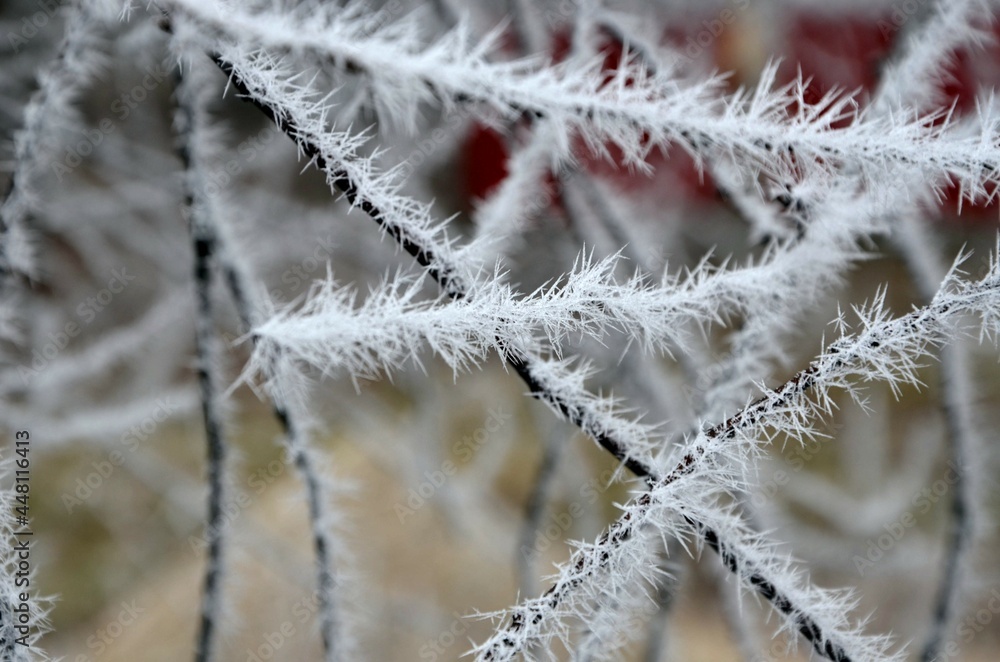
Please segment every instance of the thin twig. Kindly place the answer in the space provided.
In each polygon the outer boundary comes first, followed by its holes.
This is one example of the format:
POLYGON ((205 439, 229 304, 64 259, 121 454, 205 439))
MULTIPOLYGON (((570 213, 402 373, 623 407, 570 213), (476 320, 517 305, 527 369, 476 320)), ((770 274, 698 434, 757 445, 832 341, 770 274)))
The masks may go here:
POLYGON ((212 290, 212 266, 216 243, 213 229, 203 218, 202 196, 197 190, 192 160, 194 115, 190 93, 185 86, 184 77, 177 71, 177 85, 178 153, 184 166, 184 213, 188 217, 194 250, 194 281, 196 292, 196 342, 197 370, 207 442, 208 510, 206 532, 208 555, 203 584, 200 623, 195 656, 195 662, 208 662, 213 659, 216 624, 220 611, 222 575, 224 571, 223 552, 224 536, 223 503, 225 495, 224 476, 226 448, 217 400, 217 390, 214 377, 212 347, 214 342, 212 290))
MULTIPOLYGON (((293 407, 278 392, 269 392, 273 411, 283 430, 286 448, 304 484, 313 541, 317 578, 317 595, 321 635, 325 659, 329 661, 336 659, 336 610, 334 604, 335 574, 333 568, 333 547, 327 528, 330 522, 325 504, 329 503, 329 497, 307 443, 299 418, 292 413, 293 407)), ((228 235, 219 228, 217 214, 212 201, 206 197, 202 202, 199 221, 205 225, 216 247, 222 272, 244 331, 251 332, 254 326, 253 314, 254 306, 251 301, 253 288, 240 268, 232 262, 234 247, 228 243, 228 235)), ((194 98, 200 90, 188 91, 188 121, 192 132, 204 128, 204 114, 194 98)), ((189 150, 186 156, 190 167, 200 168, 199 158, 189 150)), ((185 79, 185 85, 193 86, 192 75, 185 79)))
POLYGON ((533 565, 537 552, 535 545, 553 481, 556 475, 559 462, 565 442, 555 431, 550 431, 544 439, 542 460, 535 475, 531 491, 525 505, 517 556, 521 590, 526 595, 533 593, 534 576, 533 565))
MULTIPOLYGON (((336 659, 336 609, 334 603, 335 574, 333 567, 333 551, 327 528, 329 521, 324 504, 329 503, 329 498, 302 431, 289 407, 277 393, 270 393, 273 413, 283 429, 286 447, 301 478, 305 488, 314 549, 318 588, 317 593, 318 607, 321 623, 321 635, 325 659, 329 661, 336 659)), ((252 308, 248 295, 250 288, 243 281, 242 273, 233 265, 223 260, 223 271, 243 329, 247 332, 252 331, 252 308)))
MULTIPOLYGON (((213 60, 226 73, 235 89, 248 101, 257 107, 297 144, 308 159, 328 175, 333 185, 342 192, 351 205, 362 210, 419 263, 449 296, 456 299, 465 297, 465 286, 453 268, 438 261, 432 248, 420 244, 401 227, 386 217, 379 208, 361 196, 356 183, 350 180, 343 170, 327 162, 319 147, 313 143, 287 118, 268 105, 260 102, 235 70, 232 64, 213 54, 213 60)), ((769 579, 753 569, 752 564, 741 560, 719 540, 718 534, 708 526, 692 522, 703 541, 721 556, 726 566, 734 572, 739 571, 760 594, 784 614, 792 616, 800 631, 818 652, 837 662, 850 662, 850 658, 840 646, 828 640, 818 624, 779 590, 769 579)), ((590 436, 634 474, 654 484, 663 481, 645 462, 629 455, 627 447, 609 431, 597 430, 587 423, 565 398, 548 391, 535 373, 536 357, 509 346, 505 356, 508 363, 528 386, 532 395, 548 403, 568 420, 587 431, 590 436)))
MULTIPOLYGON (((325 504, 329 503, 329 497, 309 448, 304 434, 287 404, 278 393, 269 392, 273 412, 283 431, 286 447, 303 482, 305 488, 316 565, 318 610, 321 623, 321 636, 325 660, 331 661, 337 658, 336 635, 336 608, 334 603, 335 575, 333 565, 333 550, 327 529, 329 522, 325 504)), ((252 307, 248 294, 251 288, 244 282, 242 272, 227 260, 223 260, 223 273, 243 328, 247 333, 253 329, 252 307)), ((258 339, 252 335, 253 343, 258 339)))
MULTIPOLYGON (((974 517, 974 496, 969 473, 975 470, 970 462, 974 440, 971 405, 967 398, 971 388, 964 350, 958 344, 941 347, 939 383, 941 395, 940 406, 945 423, 947 453, 956 471, 950 501, 950 517, 947 528, 942 575, 935 595, 930 629, 924 643, 920 658, 922 662, 932 662, 939 657, 946 633, 956 618, 963 584, 962 579, 975 536, 974 517)), ((893 237, 906 263, 920 297, 925 301, 933 297, 933 290, 944 277, 945 270, 935 249, 936 244, 924 219, 917 209, 913 213, 897 219, 899 226, 893 237)))
MULTIPOLYGON (((940 405, 946 428, 948 452, 956 474, 951 497, 950 519, 945 544, 943 568, 934 603, 930 628, 921 653, 922 662, 938 660, 945 635, 957 617, 966 569, 976 535, 973 485, 978 468, 972 453, 975 436, 971 406, 968 395, 973 389, 962 346, 949 344, 940 351, 940 405)), ((979 44, 994 35, 975 25, 982 5, 978 0, 939 0, 922 12, 921 20, 911 22, 914 27, 897 40, 893 54, 887 61, 869 110, 873 115, 889 115, 907 108, 920 111, 944 101, 941 82, 945 69, 958 50, 979 44)), ((921 300, 930 301, 946 272, 927 222, 924 209, 912 202, 897 209, 896 228, 893 237, 906 263, 921 300)))
POLYGON ((962 579, 974 537, 973 511, 974 501, 967 474, 969 463, 968 451, 970 430, 968 425, 969 403, 958 397, 960 381, 968 381, 967 372, 961 366, 963 362, 961 347, 946 346, 942 348, 940 385, 942 390, 941 408, 945 418, 950 459, 956 469, 950 506, 950 514, 945 545, 943 570, 935 599, 930 630, 921 654, 921 662, 935 662, 939 657, 946 633, 958 614, 959 600, 963 586, 962 579))
MULTIPOLYGON (((53 150, 49 142, 58 127, 58 118, 69 111, 69 100, 87 82, 89 70, 95 58, 93 41, 100 23, 82 0, 74 0, 65 4, 66 24, 64 34, 53 59, 38 75, 39 86, 25 108, 24 125, 17 133, 14 142, 14 166, 0 201, 0 298, 10 291, 15 278, 32 276, 32 258, 24 235, 29 232, 34 213, 39 202, 35 188, 53 150), (19 245, 12 254, 12 244, 15 240, 19 245)), ((6 322, 0 314, 0 337, 6 322)))

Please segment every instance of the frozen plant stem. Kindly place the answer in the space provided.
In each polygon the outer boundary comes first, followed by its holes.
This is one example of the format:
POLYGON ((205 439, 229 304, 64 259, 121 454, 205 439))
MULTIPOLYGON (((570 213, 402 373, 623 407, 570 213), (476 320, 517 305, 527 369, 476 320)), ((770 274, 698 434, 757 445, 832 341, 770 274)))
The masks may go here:
MULTIPOLYGON (((921 654, 921 662, 932 662, 939 657, 946 633, 955 623, 976 537, 976 497, 973 487, 981 470, 973 452, 976 439, 969 396, 973 389, 962 345, 946 345, 940 351, 940 404, 945 424, 947 449, 956 471, 956 480, 951 497, 950 520, 947 525, 943 567, 932 610, 931 624, 921 654)), ((918 27, 899 41, 898 53, 889 61, 872 103, 871 112, 884 115, 901 111, 903 104, 922 110, 942 104, 940 81, 946 78, 945 68, 962 48, 968 49, 994 37, 977 25, 986 8, 982 0, 938 0, 918 27)), ((898 211, 893 238, 905 261, 921 299, 929 302, 946 273, 923 207, 911 202, 898 211)))
MULTIPOLYGON (((318 610, 321 622, 321 636, 325 660, 331 661, 336 659, 335 633, 336 629, 335 584, 332 543, 327 530, 329 522, 325 504, 329 503, 329 497, 306 441, 305 434, 292 412, 292 408, 286 404, 278 393, 269 392, 273 412, 283 431, 287 451, 302 479, 305 489, 316 563, 318 610)), ((252 330, 252 308, 247 294, 251 291, 238 268, 224 259, 223 270, 229 290, 245 332, 252 330)))
MULTIPOLYGON (((73 98, 93 74, 97 50, 95 43, 100 23, 89 9, 85 0, 76 0, 66 3, 66 27, 56 55, 51 62, 38 76, 39 87, 25 108, 23 128, 16 134, 14 142, 14 167, 0 203, 0 298, 10 291, 17 275, 32 276, 33 260, 29 236, 32 216, 40 200, 36 189, 55 155, 52 144, 53 136, 60 128, 60 121, 71 115, 73 98)), ((0 310, 0 338, 4 336, 6 310, 0 310)))
MULTIPOLYGON (((321 622, 321 635, 325 659, 331 661, 337 658, 336 635, 335 581, 332 542, 329 538, 328 527, 330 519, 326 511, 330 499, 307 443, 305 433, 297 422, 292 410, 277 392, 269 392, 274 414, 283 430, 287 452, 293 459, 294 464, 302 479, 305 489, 316 563, 318 610, 321 622)), ((223 270, 229 290, 244 330, 248 333, 253 327, 252 307, 247 295, 252 290, 244 281, 240 270, 224 259, 223 270)))
POLYGON ((188 218, 194 251, 194 281, 196 296, 196 349, 197 371, 207 443, 208 503, 208 514, 205 533, 208 551, 203 587, 199 632, 197 636, 195 662, 208 662, 213 659, 217 622, 221 609, 221 583, 224 569, 223 552, 224 537, 223 502, 225 497, 224 472, 226 451, 218 402, 218 391, 214 373, 212 346, 214 342, 212 293, 212 266, 215 247, 215 235, 201 216, 204 212, 203 200, 197 189, 199 184, 192 168, 193 133, 194 109, 189 106, 184 89, 183 76, 178 72, 178 90, 177 117, 179 145, 178 150, 184 167, 185 181, 184 215, 188 218))
POLYGON ((525 506, 517 557, 521 590, 525 595, 530 594, 535 583, 534 576, 534 562, 538 552, 535 547, 550 491, 557 472, 561 455, 566 441, 553 431, 549 431, 544 440, 542 459, 535 476, 530 493, 525 506))
POLYGON ((540 637, 546 621, 575 590, 617 561, 615 555, 645 524, 653 522, 653 513, 665 509, 679 515, 701 540, 720 555, 725 566, 746 581, 794 624, 796 630, 812 643, 815 652, 837 662, 866 659, 873 654, 884 654, 885 643, 855 641, 866 650, 855 656, 800 609, 779 587, 747 564, 727 541, 698 518, 698 508, 664 503, 663 498, 675 498, 675 491, 691 488, 708 459, 734 450, 731 446, 757 438, 769 428, 783 431, 795 440, 811 434, 809 419, 833 410, 829 389, 839 387, 854 393, 853 380, 885 379, 895 388, 902 383, 918 383, 916 360, 928 354, 931 346, 944 343, 951 319, 975 312, 983 317, 983 333, 995 333, 999 315, 1000 256, 996 257, 983 281, 964 285, 956 292, 947 290, 956 286, 951 274, 932 303, 897 319, 887 319, 881 296, 868 311, 861 311, 865 329, 856 335, 842 337, 809 366, 775 390, 769 392, 722 423, 698 435, 669 472, 657 478, 650 474, 651 490, 633 499, 625 508, 625 513, 607 529, 594 546, 576 551, 557 581, 541 598, 531 600, 513 609, 507 626, 480 647, 478 657, 483 662, 513 659, 526 645, 540 637), (813 402, 806 399, 810 392, 815 393, 813 402))
MULTIPOLYGON (((664 658, 668 647, 669 625, 669 619, 676 604, 676 596, 678 588, 676 579, 666 576, 661 576, 657 582, 654 598, 657 608, 656 613, 652 616, 647 632, 647 640, 642 658, 643 662, 661 662, 664 658)), ((668 561, 669 550, 665 547, 660 554, 660 562, 665 566, 668 561)))
POLYGON ((195 283, 197 296, 196 343, 198 380, 202 403, 202 413, 206 431, 209 497, 206 530, 208 553, 203 592, 201 622, 196 654, 196 662, 207 662, 212 659, 216 620, 220 607, 221 582, 223 571, 223 529, 222 506, 224 498, 224 485, 225 445, 215 399, 217 394, 212 372, 210 347, 213 342, 211 291, 211 259, 214 243, 207 231, 194 229, 198 222, 191 220, 195 254, 195 283))
MULTIPOLYGON (((336 659, 336 642, 335 578, 333 562, 333 543, 328 532, 331 521, 328 511, 329 495, 308 444, 307 433, 292 402, 286 399, 288 390, 283 388, 279 377, 278 388, 268 390, 274 414, 282 428, 285 447, 304 484, 316 565, 318 610, 324 657, 328 662, 336 659)), ((256 291, 245 270, 236 263, 237 249, 229 240, 230 236, 220 225, 220 206, 228 202, 220 196, 205 195, 198 206, 198 219, 211 243, 244 331, 249 332, 253 328, 255 304, 252 299, 256 291)), ((204 146, 209 143, 210 122, 205 106, 213 82, 199 70, 190 69, 183 78, 179 90, 188 118, 188 135, 194 138, 186 155, 190 179, 201 182, 205 179, 210 157, 204 146)), ((177 50, 183 53, 183 46, 178 45, 177 50)))
POLYGON ((967 417, 969 404, 955 395, 959 390, 959 381, 969 379, 963 365, 964 359, 960 347, 946 346, 941 351, 941 368, 942 410, 946 421, 948 449, 951 461, 957 469, 950 506, 950 520, 947 526, 943 570, 933 609, 931 628, 921 656, 922 662, 935 662, 939 657, 949 627, 955 620, 959 606, 959 594, 963 587, 962 579, 974 537, 973 510, 974 504, 967 474, 970 462, 967 456, 971 431, 967 417))
MULTIPOLYGON (((956 470, 950 503, 950 518, 946 527, 944 558, 941 577, 932 610, 930 629, 921 654, 921 662, 934 662, 938 657, 947 632, 956 619, 964 575, 967 571, 968 557, 975 539, 975 498, 972 473, 977 470, 971 461, 975 434, 969 397, 972 387, 964 350, 960 345, 945 345, 940 352, 940 406, 945 423, 947 452, 956 470)), ((911 213, 897 219, 898 228, 893 237, 906 262, 921 299, 928 300, 933 297, 933 289, 944 277, 945 272, 935 249, 936 243, 920 210, 913 209, 911 213)))
POLYGON ((208 543, 208 557, 204 583, 200 632, 198 638, 196 662, 206 662, 212 659, 215 623, 219 610, 223 565, 222 504, 224 497, 223 475, 225 460, 225 448, 218 411, 214 403, 216 391, 212 373, 210 346, 213 341, 211 329, 212 310, 210 289, 212 280, 210 264, 214 241, 206 232, 193 229, 197 222, 192 222, 192 233, 195 251, 195 280, 197 295, 197 327, 196 337, 199 387, 202 400, 202 412, 206 430, 209 492, 209 505, 206 534, 208 543))
MULTIPOLYGON (((249 101, 255 105, 298 145, 303 154, 325 173, 334 186, 343 193, 350 204, 366 213, 391 237, 422 266, 448 295, 456 299, 465 297, 465 286, 452 270, 438 261, 432 249, 419 243, 400 226, 388 219, 378 207, 362 197, 356 184, 348 178, 343 170, 328 162, 319 148, 283 114, 258 99, 230 63, 215 54, 213 60, 226 73, 235 89, 249 101)), ((752 564, 741 559, 721 541, 718 533, 706 525, 695 522, 697 533, 706 544, 720 555, 728 568, 741 573, 755 589, 781 612, 794 619, 800 631, 818 652, 837 662, 849 662, 851 658, 843 648, 827 638, 821 627, 811 618, 805 609, 800 608, 767 577, 756 570, 752 564)), ((647 463, 630 455, 626 446, 612 432, 596 429, 583 418, 583 413, 558 393, 550 392, 536 373, 537 358, 509 346, 504 358, 525 382, 534 396, 546 402, 568 420, 584 429, 591 437, 637 476, 646 478, 652 486, 663 480, 647 463)), ((617 541, 623 532, 611 530, 601 539, 617 541)), ((561 594, 553 586, 548 595, 557 601, 561 594)), ((507 629, 517 629, 522 625, 513 621, 507 629)), ((495 659, 492 655, 486 655, 485 660, 495 659)))

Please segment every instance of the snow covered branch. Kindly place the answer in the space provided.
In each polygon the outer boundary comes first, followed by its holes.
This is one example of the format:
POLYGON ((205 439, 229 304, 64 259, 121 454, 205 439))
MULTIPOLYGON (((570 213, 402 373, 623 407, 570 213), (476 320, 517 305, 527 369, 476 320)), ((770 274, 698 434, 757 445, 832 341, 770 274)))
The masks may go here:
MULTIPOLYGON (((809 163, 828 172, 861 173, 869 186, 889 194, 907 174, 920 173, 955 180, 968 200, 986 197, 1000 178, 997 120, 987 113, 967 132, 951 125, 942 114, 898 116, 891 119, 859 112, 859 100, 834 90, 812 104, 805 100, 805 80, 777 86, 777 66, 768 66, 754 91, 725 96, 722 76, 689 81, 651 74, 640 63, 626 62, 608 82, 599 73, 600 59, 554 65, 533 58, 495 63, 486 57, 496 45, 497 34, 473 44, 465 23, 431 44, 422 42, 409 21, 395 21, 363 11, 363 3, 351 4, 349 11, 310 11, 307 22, 285 12, 243 11, 227 4, 208 5, 187 0, 167 0, 162 6, 185 16, 203 29, 208 49, 216 49, 220 38, 233 45, 219 51, 227 62, 242 70, 240 77, 254 88, 254 70, 287 66, 298 56, 308 57, 314 68, 327 61, 349 72, 364 72, 383 115, 414 129, 413 110, 428 102, 475 102, 511 118, 527 113, 550 120, 565 137, 557 142, 565 151, 572 142, 567 137, 579 133, 591 148, 605 154, 605 144, 612 143, 621 148, 625 162, 641 167, 644 158, 654 147, 677 143, 699 158, 719 153, 732 155, 749 165, 787 179, 794 169, 809 163)), ((309 108, 302 94, 285 97, 288 107, 309 108)), ((261 79, 257 95, 277 92, 261 79)))
POLYGON ((859 399, 858 382, 885 380, 896 390, 904 383, 919 384, 917 360, 951 337, 962 315, 973 314, 981 316, 980 334, 994 336, 1000 329, 1000 271, 996 253, 987 276, 975 283, 959 282, 956 265, 931 305, 892 320, 884 308, 884 292, 866 308, 858 311, 862 328, 855 334, 843 335, 807 368, 722 423, 701 432, 671 455, 673 468, 660 476, 650 474, 651 489, 628 503, 619 519, 593 545, 581 545, 563 567, 554 585, 544 594, 510 610, 508 624, 477 649, 478 659, 486 661, 508 660, 534 644, 547 645, 551 636, 567 639, 569 619, 587 622, 593 609, 614 593, 618 584, 631 582, 633 572, 652 583, 655 568, 643 551, 651 538, 695 540, 712 548, 749 589, 758 590, 785 618, 785 628, 802 633, 818 653, 836 661, 903 658, 887 655, 889 641, 883 636, 865 636, 846 616, 856 606, 850 596, 813 588, 794 567, 723 505, 722 493, 743 490, 748 457, 757 452, 761 443, 779 435, 801 441, 814 434, 812 419, 832 413, 831 391, 839 387, 859 399), (806 613, 798 605, 811 605, 806 613))
MULTIPOLYGON (((93 519, 118 534, 140 525, 121 516, 133 502, 150 504, 142 531, 198 532, 206 551, 176 558, 152 544, 129 557, 202 573, 195 660, 275 656, 278 646, 263 618, 298 619, 279 647, 289 659, 387 659, 452 658, 466 640, 479 660, 621 659, 643 646, 650 662, 686 648, 683 619, 695 563, 710 563, 717 591, 695 593, 703 623, 729 625, 745 658, 773 659, 786 644, 837 662, 902 661, 910 640, 924 659, 975 657, 983 642, 958 642, 979 564, 994 563, 988 478, 1000 463, 985 431, 996 426, 995 340, 1000 329, 1000 241, 983 276, 971 260, 993 247, 1000 176, 1000 106, 988 91, 1000 84, 995 2, 984 0, 926 3, 707 2, 694 6, 670 0, 510 0, 502 3, 404 0, 152 0, 11 0, 0 9, 0 123, 7 132, 0 220, 0 366, 0 386, 3 430, 31 429, 38 460, 59 457, 50 474, 67 514, 38 510, 56 542, 93 519), (180 443, 199 407, 208 450, 204 467, 180 443), (479 563, 509 564, 509 576, 483 584, 479 563), (230 599, 230 586, 275 595, 267 601, 230 599), (444 571, 455 590, 433 591, 427 577, 444 571), (537 568, 551 561, 557 572, 541 589, 537 568), (364 613, 403 628, 364 628, 364 613), (365 523, 350 547, 342 522, 365 523), (239 486, 244 461, 265 466, 239 486), (919 514, 911 494, 936 496, 919 514), (261 563, 283 566, 239 582, 261 563), (353 567, 371 578, 352 592, 353 567), (356 480, 362 499, 339 497, 356 480)), ((48 602, 32 597, 32 649, 13 647, 9 491, 0 490, 0 658, 72 657, 76 634, 107 625, 89 617, 43 641, 48 602)), ((113 646, 126 657, 148 629, 125 627, 113 646)), ((62 542, 31 559, 43 568, 67 563, 62 542)), ((99 583, 117 597, 129 579, 99 583)), ((70 586, 67 614, 82 613, 70 586)))

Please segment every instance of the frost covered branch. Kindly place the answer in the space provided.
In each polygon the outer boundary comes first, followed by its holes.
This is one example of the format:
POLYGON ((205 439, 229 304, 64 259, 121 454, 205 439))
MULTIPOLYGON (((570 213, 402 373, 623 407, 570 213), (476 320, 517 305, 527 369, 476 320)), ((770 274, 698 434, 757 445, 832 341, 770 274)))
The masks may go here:
MULTIPOLYGON (((317 588, 324 655, 327 660, 339 659, 349 647, 342 639, 343 632, 336 614, 336 578, 334 558, 336 548, 331 531, 335 519, 330 511, 331 489, 321 472, 318 458, 308 442, 308 417, 304 404, 298 403, 299 393, 289 386, 282 358, 275 355, 269 363, 275 382, 268 390, 275 415, 282 427, 288 454, 302 478, 305 488, 316 562, 317 588)), ((198 220, 206 227, 204 234, 210 238, 212 250, 217 255, 240 319, 246 330, 251 328, 260 305, 253 302, 257 288, 247 276, 246 269, 238 263, 238 253, 229 236, 236 229, 222 227, 218 217, 225 216, 219 196, 201 196, 198 220)), ((212 81, 194 64, 188 64, 195 69, 186 73, 182 85, 187 121, 193 134, 202 137, 212 132, 205 108, 213 88, 212 81)), ((202 178, 212 158, 206 146, 212 142, 204 139, 188 143, 193 152, 188 154, 192 176, 202 178)), ((184 38, 178 35, 176 48, 184 60, 184 38)))
MULTIPOLYGON (((982 534, 981 516, 978 512, 977 496, 983 481, 978 463, 970 461, 977 443, 970 394, 973 387, 962 345, 947 345, 941 349, 941 406, 946 425, 950 458, 959 469, 952 499, 950 530, 946 539, 944 566, 933 610, 931 627, 921 654, 922 660, 929 662, 939 657, 947 631, 957 619, 960 597, 974 544, 982 534)), ((960 49, 980 45, 991 37, 978 23, 987 12, 981 0, 966 0, 958 2, 938 2, 922 25, 909 36, 900 52, 884 73, 871 107, 873 113, 890 114, 905 106, 920 109, 930 108, 941 102, 940 88, 945 69, 960 49)), ((896 220, 897 229, 892 235, 906 261, 922 298, 930 301, 938 284, 947 277, 937 253, 931 230, 924 221, 925 210, 915 204, 903 205, 896 220)))
POLYGON ((207 557, 195 660, 199 662, 209 662, 215 658, 217 620, 221 613, 221 594, 224 569, 224 544, 225 522, 222 511, 225 498, 226 443, 219 397, 220 392, 215 364, 216 360, 212 286, 216 247, 216 237, 210 222, 205 217, 208 211, 202 176, 195 152, 202 137, 198 131, 205 129, 199 121, 197 86, 186 84, 186 77, 179 74, 177 117, 176 121, 179 138, 178 150, 185 168, 185 216, 188 220, 193 244, 194 264, 193 275, 196 297, 196 336, 197 370, 207 445, 208 511, 206 522, 207 557))
MULTIPOLYGON (((262 85, 261 70, 242 71, 227 61, 223 53, 217 61, 229 75, 234 86, 246 95, 299 144, 300 148, 326 174, 330 183, 344 192, 349 202, 367 213, 409 253, 415 257, 453 298, 464 298, 465 292, 453 274, 461 272, 441 257, 451 254, 450 241, 430 249, 417 238, 434 241, 436 232, 428 231, 428 216, 422 207, 416 230, 398 225, 399 211, 414 209, 393 197, 385 186, 363 186, 370 171, 351 162, 346 151, 328 140, 338 134, 313 134, 303 127, 313 124, 307 117, 303 123, 282 101, 285 95, 278 95, 273 87, 262 85), (387 212, 373 201, 384 197, 391 205, 387 212), (252 83, 243 78, 244 74, 251 77, 252 83), (361 176, 360 183, 352 177, 361 176)), ((508 361, 531 388, 533 393, 569 420, 577 424, 637 475, 655 478, 656 474, 633 452, 631 443, 621 441, 618 435, 640 442, 647 439, 650 431, 641 426, 623 421, 616 416, 612 405, 591 396, 581 396, 582 377, 569 379, 561 373, 564 365, 521 356, 508 352, 508 361)), ((752 568, 749 572, 754 588, 782 611, 794 615, 795 622, 806 623, 798 628, 813 644, 818 651, 840 655, 840 645, 833 643, 821 625, 762 573, 769 569, 752 568)), ((718 538, 719 533, 699 522, 698 533, 712 548, 711 540, 718 538)), ((736 555, 737 545, 721 542, 718 548, 736 555)))
MULTIPOLYGON (((568 137, 579 132, 590 147, 604 154, 607 142, 619 146, 626 162, 639 167, 652 147, 679 144, 700 158, 718 153, 732 155, 780 177, 809 161, 830 172, 860 172, 871 187, 890 193, 906 175, 916 173, 954 179, 967 199, 984 197, 1000 179, 1000 157, 996 118, 986 114, 969 132, 954 129, 941 114, 887 118, 860 113, 857 99, 834 90, 815 103, 806 102, 804 80, 776 86, 777 66, 764 70, 756 91, 724 95, 722 77, 686 81, 649 73, 640 63, 625 63, 608 82, 599 74, 600 59, 546 66, 536 58, 495 63, 486 58, 498 40, 496 34, 475 45, 465 23, 431 44, 423 43, 408 21, 390 21, 364 11, 362 2, 345 12, 310 12, 308 22, 286 13, 240 10, 227 4, 207 5, 189 0, 166 0, 162 6, 185 16, 202 28, 208 49, 215 49, 220 38, 234 45, 220 51, 226 61, 238 67, 278 66, 290 54, 307 56, 312 63, 330 62, 348 71, 364 71, 384 116, 413 128, 412 110, 427 102, 475 101, 512 119, 526 112, 550 120, 563 137, 556 143, 565 151, 572 144, 568 137), (252 49, 235 45, 249 40, 252 49)), ((294 96, 285 99, 291 109, 303 100, 294 96)), ((252 84, 249 71, 243 71, 243 79, 252 84)))
POLYGON ((641 550, 651 537, 697 539, 712 548, 748 588, 756 589, 786 617, 786 628, 802 633, 818 653, 835 661, 889 659, 887 638, 866 636, 846 618, 855 605, 849 595, 823 591, 807 585, 791 564, 750 531, 719 500, 723 492, 741 491, 746 483, 739 468, 746 465, 746 455, 756 453, 761 443, 781 436, 800 441, 814 434, 812 419, 830 414, 834 406, 830 391, 841 388, 859 400, 858 382, 884 380, 895 390, 905 383, 919 384, 917 360, 948 339, 963 315, 974 314, 981 316, 981 334, 993 336, 1000 330, 1000 242, 987 276, 972 284, 958 281, 955 267, 930 305, 893 320, 884 309, 884 292, 860 313, 861 329, 832 343, 810 366, 720 424, 703 431, 672 454, 674 467, 661 476, 650 474, 651 489, 626 505, 622 516, 593 545, 582 545, 564 566, 554 585, 542 596, 519 605, 510 612, 508 624, 477 649, 480 661, 510 660, 521 650, 555 636, 566 639, 566 621, 572 617, 586 623, 592 607, 635 573, 652 582, 654 568, 641 550), (807 614, 799 610, 802 603, 821 609, 807 614))
POLYGON ((39 87, 24 110, 24 125, 15 138, 14 168, 0 204, 0 339, 10 338, 15 335, 7 309, 11 289, 10 284, 17 274, 30 277, 35 273, 30 222, 31 214, 40 202, 36 187, 54 161, 54 134, 73 124, 75 119, 74 98, 99 65, 100 59, 97 55, 102 26, 95 16, 99 13, 86 1, 68 3, 65 33, 55 58, 39 75, 39 87))
MULTIPOLYGON (((478 659, 621 659, 648 637, 648 659, 663 657, 661 627, 687 604, 687 569, 707 561, 729 604, 699 612, 713 623, 726 618, 746 658, 779 658, 778 646, 807 646, 806 654, 844 662, 902 661, 911 640, 925 661, 950 656, 990 528, 986 488, 997 458, 976 423, 994 424, 993 348, 971 342, 1000 332, 1000 242, 984 277, 967 275, 1000 192, 1000 125, 990 87, 1000 84, 993 2, 888 3, 728 2, 507 0, 503 3, 405 0, 153 0, 155 22, 130 20, 132 0, 10 0, 1 10, 0 120, 11 139, 0 218, 0 351, 23 364, 0 375, 4 411, 38 439, 38 458, 73 453, 80 440, 107 457, 54 465, 67 515, 52 531, 94 519, 114 530, 112 485, 157 506, 147 525, 204 532, 207 554, 175 560, 203 572, 195 659, 208 662, 243 650, 262 659, 278 652, 274 637, 230 617, 284 616, 294 598, 295 637, 282 632, 281 655, 297 659, 413 658, 412 636, 363 627, 363 613, 429 635, 419 657, 451 658, 469 640, 478 659), (449 580, 482 588, 470 609, 513 605, 466 629, 458 591, 427 591, 426 575, 446 568, 449 580), (207 438, 207 481, 198 471, 170 421, 200 407, 207 438), (939 375, 941 410, 896 417, 928 375, 939 375), (487 583, 454 550, 520 570, 520 596, 505 578, 487 583), (232 599, 247 562, 264 560, 288 572, 254 575, 247 589, 276 596, 269 601, 232 599), (365 521, 357 559, 349 558, 341 518, 350 509, 365 521), (240 490, 229 458, 265 459, 271 461, 240 490), (870 615, 899 571, 934 565, 893 588, 894 609, 870 615), (945 494, 934 510, 902 513, 915 489, 945 494), (330 468, 374 491, 348 502, 330 468), (454 445, 479 405, 492 408, 488 419, 454 445), (540 593, 534 566, 550 560, 558 572, 540 593), (352 594, 353 563, 379 577, 352 594), (957 478, 933 482, 940 448, 957 478), (581 431, 603 450, 558 442, 581 431), (866 546, 867 561, 850 568, 848 549, 866 546), (275 509, 292 487, 296 516, 275 509), (171 87, 165 54, 184 72, 171 87), (945 521, 943 560, 932 536, 945 521), (429 380, 462 379, 450 392, 429 380), (967 244, 950 270, 940 261, 967 244), (897 286, 906 266, 916 287, 897 286), (852 409, 879 416, 865 425, 852 409)), ((45 648, 63 656, 94 623, 79 622, 45 648)), ((5 561, 0 632, 10 642, 10 563, 5 561)), ((149 628, 124 629, 115 649, 124 651, 149 628)), ((36 633, 44 631, 45 600, 32 612, 36 633)), ((0 657, 45 655, 8 646, 0 657)), ((160 550, 140 550, 136 559, 166 559, 160 550)), ((37 561, 63 564, 61 548, 37 561)))

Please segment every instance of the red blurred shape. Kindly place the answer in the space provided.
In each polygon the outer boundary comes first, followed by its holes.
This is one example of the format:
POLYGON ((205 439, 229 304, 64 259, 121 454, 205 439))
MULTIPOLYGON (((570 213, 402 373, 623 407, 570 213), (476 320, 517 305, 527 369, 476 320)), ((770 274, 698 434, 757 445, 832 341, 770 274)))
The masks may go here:
POLYGON ((469 202, 486 199, 508 174, 507 167, 508 152, 504 137, 492 128, 476 123, 471 129, 462 149, 462 165, 465 178, 464 185, 465 196, 469 202))

